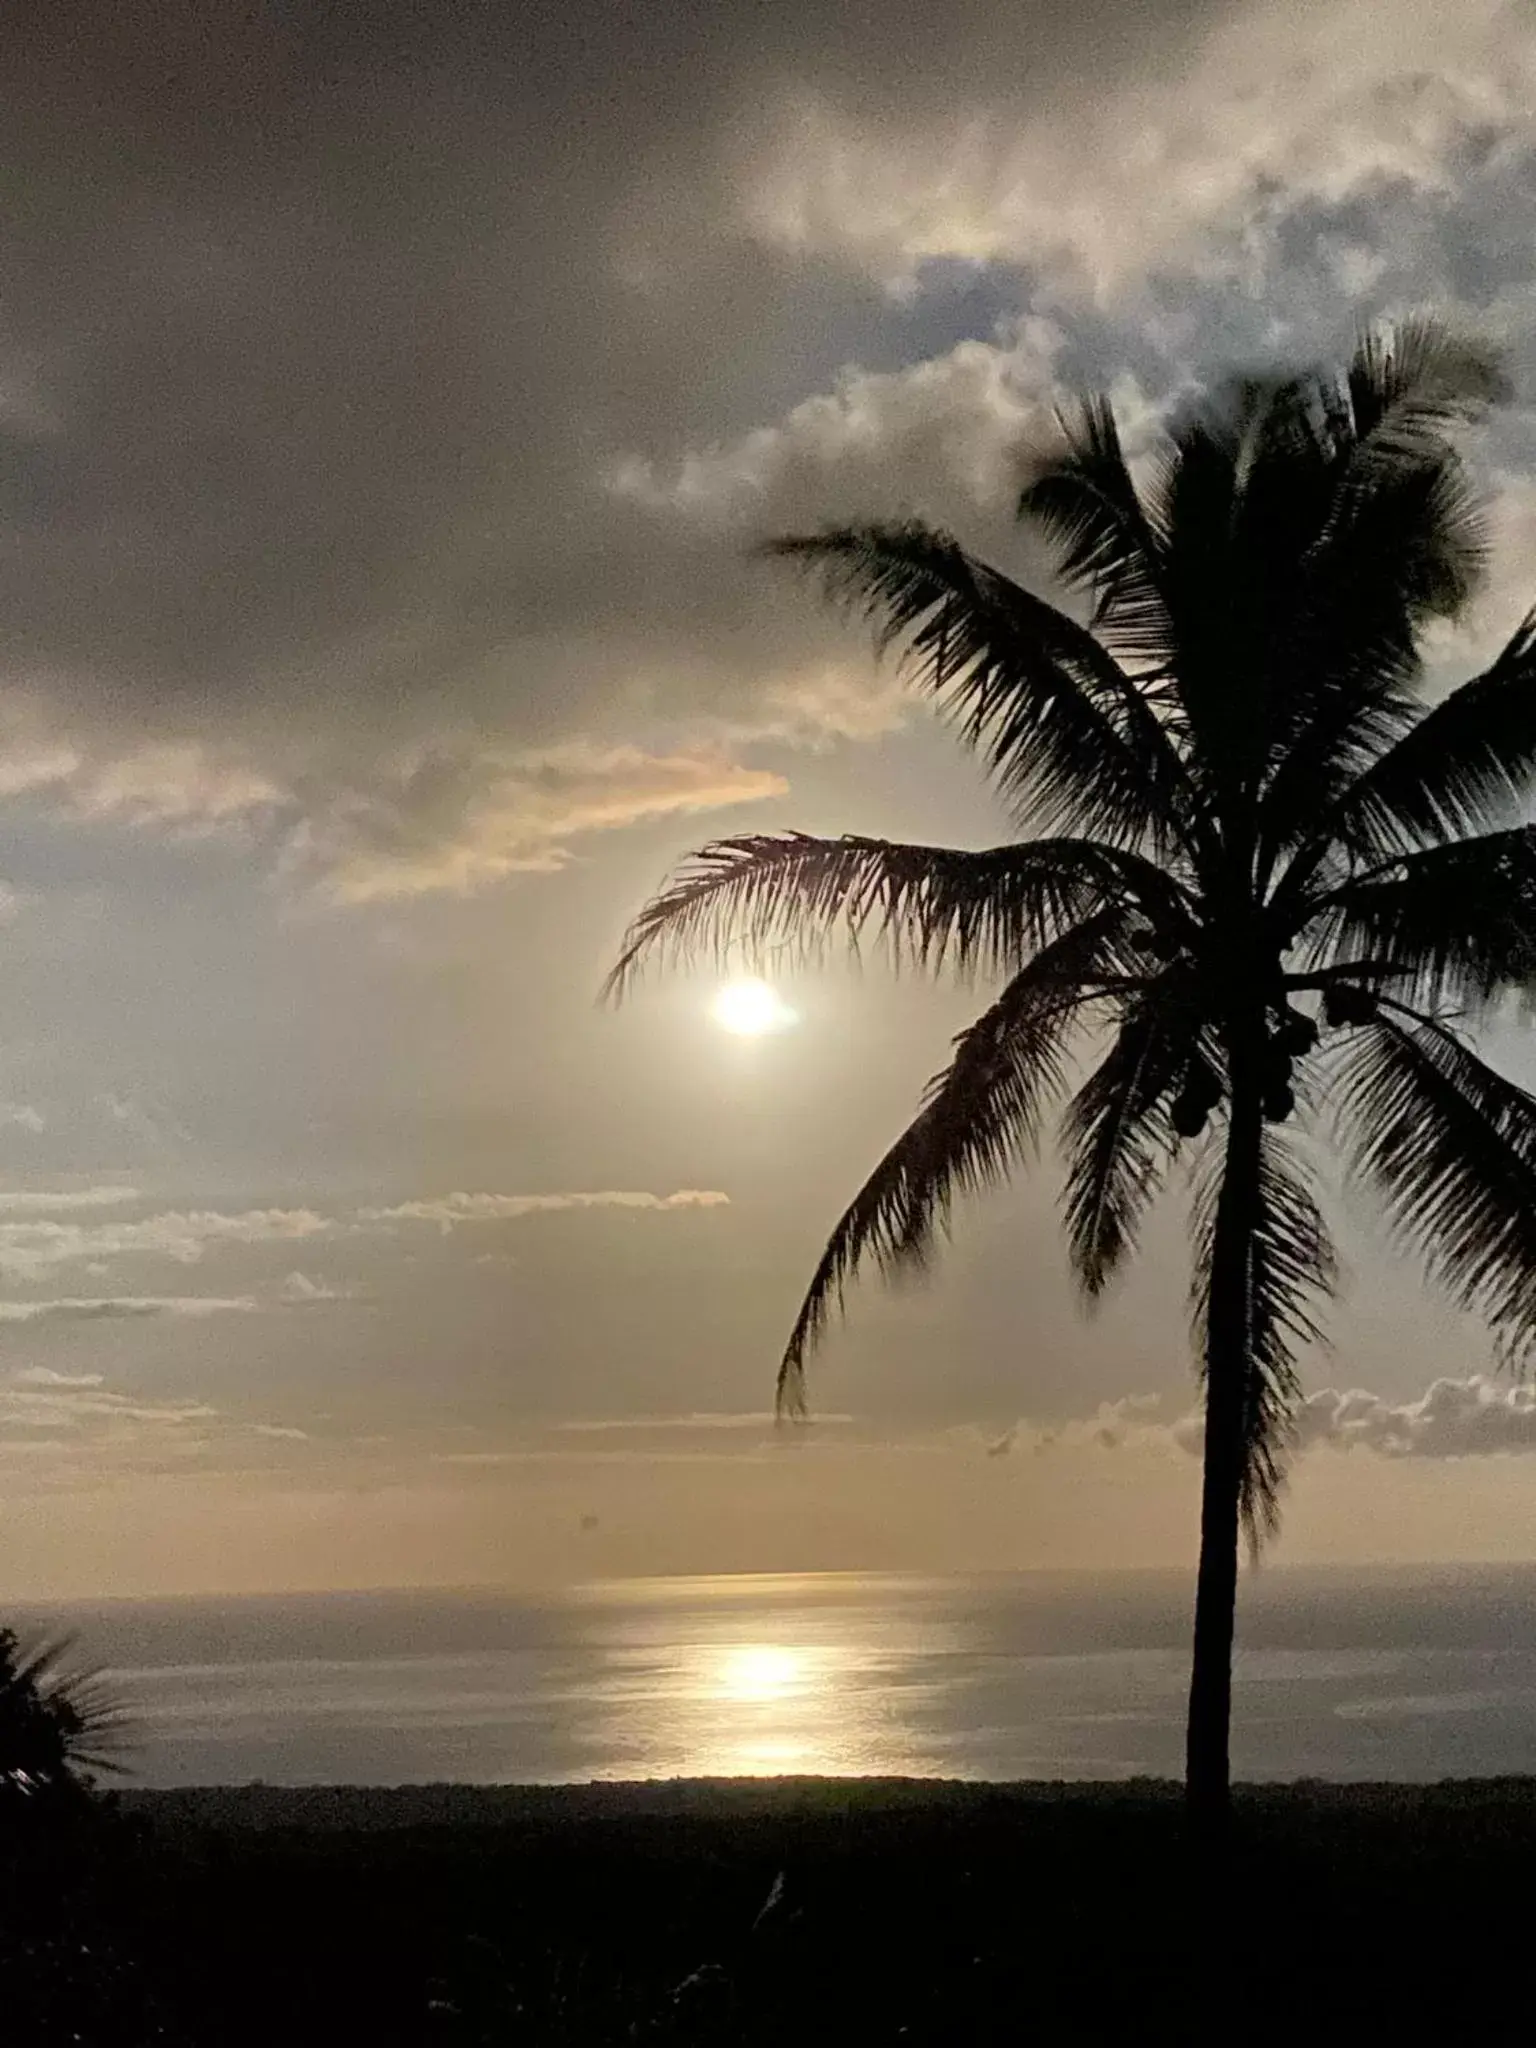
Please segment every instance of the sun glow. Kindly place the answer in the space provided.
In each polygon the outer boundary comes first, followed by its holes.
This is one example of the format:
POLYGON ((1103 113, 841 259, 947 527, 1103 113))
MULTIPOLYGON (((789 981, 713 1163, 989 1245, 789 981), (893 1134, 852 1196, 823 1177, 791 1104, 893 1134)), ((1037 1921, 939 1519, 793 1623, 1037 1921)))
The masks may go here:
POLYGON ((796 1021, 796 1015, 767 983, 756 979, 744 979, 731 982, 720 989, 711 1004, 710 1015, 721 1028, 735 1035, 747 1037, 761 1036, 786 1029, 796 1021))
POLYGON ((775 1646, 745 1645, 730 1649, 723 1660, 719 1675, 719 1692, 722 1697, 744 1703, 761 1703, 779 1700, 807 1689, 811 1678, 805 1657, 795 1650, 775 1646))

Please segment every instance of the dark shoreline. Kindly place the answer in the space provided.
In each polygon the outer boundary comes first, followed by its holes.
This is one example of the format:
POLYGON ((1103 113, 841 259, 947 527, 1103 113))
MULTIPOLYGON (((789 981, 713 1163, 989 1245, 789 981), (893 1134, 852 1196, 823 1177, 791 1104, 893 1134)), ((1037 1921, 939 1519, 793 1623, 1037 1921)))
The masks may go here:
MULTIPOLYGON (((601 1780, 576 1783, 491 1785, 448 1781, 386 1786, 252 1783, 187 1787, 124 1787, 114 1795, 121 1810, 156 1827, 285 1828, 307 1831, 513 1826, 640 1821, 818 1820, 832 1816, 944 1814, 956 1819, 1013 1806, 1022 1817, 1063 1808, 1178 1808, 1182 1787, 1168 1779, 988 1781, 922 1777, 788 1776, 601 1780)), ((1239 1813, 1257 1817, 1303 1803, 1312 1813, 1337 1815, 1492 1807, 1536 1816, 1536 1775, 1413 1781, 1260 1781, 1236 1787, 1239 1813)))
POLYGON ((983 1783, 913 1779, 694 1780, 549 1786, 227 1787, 125 1791, 69 1845, 52 1838, 0 1911, 0 2008, 17 2043, 184 2048, 404 2048, 648 2042, 890 2044, 1057 2042, 1376 2040, 1525 2041, 1529 2015, 1503 2016, 1524 1982, 1517 1928, 1536 1862, 1536 1778, 1244 1786, 1220 1869, 1191 1849, 1176 1784, 983 1783))

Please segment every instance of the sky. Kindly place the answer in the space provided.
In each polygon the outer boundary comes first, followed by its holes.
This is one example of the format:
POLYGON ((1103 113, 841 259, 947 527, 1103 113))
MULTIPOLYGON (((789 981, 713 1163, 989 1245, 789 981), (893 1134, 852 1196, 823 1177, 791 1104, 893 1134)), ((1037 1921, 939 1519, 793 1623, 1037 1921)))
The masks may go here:
MULTIPOLYGON (((1430 306, 1504 345, 1520 396, 1474 449, 1498 543, 1487 591, 1431 652, 1438 679, 1474 672, 1536 594, 1536 20, 1527 6, 1390 0, 984 0, 640 6, 82 0, 14 9, 0 107, 0 1597, 552 1581, 640 1572, 1181 1563, 1193 1554, 1196 1501, 1181 1213, 1159 1218, 1137 1275, 1090 1321, 1064 1277, 1052 1172, 959 1218, 953 1250, 920 1292, 859 1291, 812 1377, 813 1426, 787 1439, 767 1421, 777 1354, 822 1239, 969 1014, 965 993, 832 968, 781 984, 795 1028, 745 1041, 711 1023, 712 975, 649 982, 617 1013, 594 1001, 627 919, 680 854, 715 834, 796 826, 984 846, 1010 830, 984 783, 857 635, 748 553, 754 539, 848 515, 925 514, 1043 590, 1050 566, 1010 522, 1017 464, 1071 390, 1109 389, 1133 440, 1231 366, 1336 356, 1363 322, 1430 306)), ((1338 1190, 1350 1291, 1313 1358, 1281 1558, 1352 1561, 1536 1557, 1536 1401, 1498 1376, 1485 1338, 1427 1294, 1345 1185, 1338 1190)), ((1536 1083, 1536 1053, 1508 1031, 1497 1057, 1536 1083)))

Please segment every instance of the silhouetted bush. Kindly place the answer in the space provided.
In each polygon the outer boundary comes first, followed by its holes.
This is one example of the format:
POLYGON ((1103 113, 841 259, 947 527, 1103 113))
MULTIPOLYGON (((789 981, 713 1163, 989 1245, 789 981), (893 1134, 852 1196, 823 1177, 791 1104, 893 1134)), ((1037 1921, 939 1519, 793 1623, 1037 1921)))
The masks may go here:
MULTIPOLYGON (((1536 1784, 1245 1790, 1217 1896, 1187 1852, 1176 1788, 1002 1787, 882 1783, 500 1791, 130 1793, 101 1813, 91 1878, 72 1893, 74 1918, 25 1961, 36 2018, 3 2038, 38 2043, 321 2044, 745 2043, 928 2044, 1232 2039, 1237 1990, 1244 2043, 1389 2037, 1513 2041, 1501 2012, 1515 1985, 1489 1944, 1489 1901, 1517 1901, 1536 1846, 1536 1784), (1230 1967, 1197 1970, 1190 1948, 1197 1912, 1221 1940, 1230 1967)), ((0 1969, 0 2024, 13 2007, 0 1969)))

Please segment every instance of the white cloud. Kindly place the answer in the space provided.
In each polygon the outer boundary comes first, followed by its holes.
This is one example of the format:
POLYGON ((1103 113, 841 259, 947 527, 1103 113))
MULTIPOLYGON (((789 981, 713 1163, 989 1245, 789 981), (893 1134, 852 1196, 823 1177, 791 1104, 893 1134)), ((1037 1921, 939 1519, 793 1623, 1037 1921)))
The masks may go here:
MULTIPOLYGON (((1387 1458, 1454 1458, 1536 1450, 1536 1385, 1504 1382, 1476 1373, 1463 1379, 1439 1378, 1417 1399, 1394 1402, 1365 1389, 1322 1389, 1308 1396, 1297 1409, 1292 1450, 1297 1457, 1318 1448, 1369 1450, 1387 1458)), ((1173 1446, 1198 1459, 1203 1449, 1203 1412, 1197 1408, 1169 1422, 1158 1417, 1159 1396, 1135 1396, 1101 1404, 1094 1415, 1049 1425, 1023 1420, 981 1439, 986 1456, 1002 1458, 1013 1452, 1047 1453, 1057 1449, 1119 1449, 1130 1446, 1173 1446)))
MULTIPOLYGON (((777 1419, 771 1410, 758 1411, 696 1412, 675 1415, 639 1416, 566 1420, 555 1426, 560 1433, 579 1434, 646 1434, 657 1433, 739 1431, 760 1432, 774 1428, 777 1419)), ((846 1414, 818 1412, 814 1418, 815 1426, 849 1424, 854 1419, 846 1414)))
POLYGON ((268 775, 240 763, 219 760, 207 747, 192 743, 170 743, 132 750, 92 765, 77 764, 65 785, 68 806, 76 815, 90 819, 108 819, 193 835, 243 824, 254 814, 270 812, 287 801, 283 789, 268 775))
POLYGON ((788 786, 780 775, 744 764, 719 745, 701 744, 667 753, 577 742, 512 756, 478 745, 460 750, 437 746, 316 799, 288 838, 287 871, 313 883, 332 901, 352 905, 407 899, 435 892, 469 893, 517 873, 548 871, 564 864, 572 839, 665 816, 684 816, 785 795, 788 786))
POLYGON ((309 1442, 309 1432, 294 1425, 229 1416, 203 1400, 119 1391, 106 1385, 101 1375, 63 1373, 31 1366, 0 1381, 0 1458, 24 1457, 30 1479, 41 1479, 62 1485, 77 1484, 86 1472, 95 1480, 116 1469, 156 1469, 168 1462, 179 1469, 199 1460, 248 1462, 257 1439, 276 1445, 309 1442))
MULTIPOLYGON (((1148 63, 1138 77, 1120 77, 1090 98, 1063 91, 1053 104, 1016 104, 1005 81, 987 103, 958 94, 897 127, 861 115, 829 94, 800 90, 767 99, 739 160, 737 204, 747 225, 771 245, 858 260, 896 292, 910 289, 924 262, 939 258, 1035 264, 1096 298, 1131 287, 1158 267, 1209 262, 1214 242, 1237 241, 1222 258, 1241 257, 1243 231, 1261 225, 1268 210, 1314 200, 1336 205, 1398 181, 1435 196, 1455 188, 1457 151, 1480 134, 1525 130, 1534 52, 1520 11, 1495 0, 1465 0, 1451 13, 1363 0, 1287 0, 1285 5, 1247 5, 1169 64, 1148 63)), ((1030 98, 1029 65, 1020 65, 1016 94, 1030 98)))
POLYGON ((41 1134, 46 1128, 46 1116, 33 1106, 10 1102, 0 1102, 0 1127, 12 1127, 25 1129, 35 1134, 41 1134))
POLYGON ((1308 1397, 1297 1415, 1297 1448, 1321 1445, 1368 1448, 1388 1457, 1466 1457, 1536 1449, 1536 1385, 1500 1382, 1480 1374, 1461 1379, 1439 1378, 1415 1401, 1394 1404, 1368 1391, 1325 1389, 1308 1397))
MULTIPOLYGON (((1536 1450, 1536 1385, 1502 1382, 1480 1374, 1461 1379, 1438 1379, 1417 1399, 1395 1403, 1364 1389, 1322 1389, 1308 1396, 1298 1407, 1291 1451, 1298 1457, 1319 1447, 1368 1450, 1389 1458, 1451 1458, 1536 1450)), ((1049 1425, 1023 1419, 980 1439, 985 1455, 999 1459, 1015 1452, 1173 1446, 1197 1459, 1203 1451, 1203 1411, 1195 1409, 1169 1422, 1159 1417, 1160 1397, 1135 1396, 1101 1404, 1095 1414, 1049 1425)))
POLYGON ((1169 1426, 1156 1419, 1163 1398, 1157 1395, 1133 1395, 1101 1403, 1092 1415, 1046 1424, 1021 1418, 1004 1429, 983 1435, 983 1447, 987 1457, 1000 1458, 1016 1452, 1046 1453, 1056 1449, 1094 1448, 1114 1451, 1134 1441, 1169 1437, 1169 1426))
POLYGON ((40 1218, 0 1222, 0 1271, 24 1279, 69 1262, 95 1262, 133 1256, 165 1257, 183 1264, 197 1263, 210 1246, 290 1242, 323 1234, 333 1227, 327 1219, 308 1209, 262 1209, 230 1214, 213 1211, 167 1212, 132 1221, 87 1224, 40 1218))
POLYGON ((156 1149, 174 1151, 190 1142, 190 1132, 162 1105, 147 1106, 137 1094, 120 1095, 108 1092, 97 1099, 98 1105, 113 1123, 156 1149))
POLYGON ((294 1270, 287 1275, 278 1291, 280 1300, 291 1307, 306 1307, 352 1299, 352 1290, 335 1286, 312 1278, 302 1271, 294 1270))
MULTIPOLYGON (((1306 1398, 1297 1409, 1292 1447, 1296 1456, 1320 1447, 1342 1450, 1363 1449, 1391 1458, 1450 1458, 1536 1450, 1536 1387, 1475 1374, 1462 1379, 1438 1378, 1415 1400, 1394 1402, 1366 1389, 1320 1389, 1306 1398)), ((1165 1433, 1190 1455, 1199 1456, 1203 1445, 1203 1416, 1197 1409, 1174 1423, 1165 1433)))
POLYGON ((45 1214, 73 1210, 102 1208, 135 1202, 141 1199, 139 1191, 133 1187, 113 1185, 96 1185, 74 1190, 0 1190, 0 1215, 45 1214))
POLYGON ((42 1431, 90 1434, 94 1437, 118 1437, 125 1432, 137 1434, 145 1430, 201 1433, 202 1426, 214 1421, 217 1411, 203 1402, 162 1400, 116 1393, 98 1384, 18 1384, 0 1385, 0 1434, 42 1431))
POLYGON ((116 1296, 112 1297, 64 1297, 31 1301, 0 1301, 0 1327, 62 1321, 97 1321, 130 1320, 164 1316, 189 1319, 255 1312, 258 1305, 254 1297, 183 1296, 179 1297, 116 1296))
MULTIPOLYGON (((337 1221, 310 1208, 270 1208, 231 1213, 206 1210, 166 1211, 135 1219, 87 1220, 68 1212, 98 1210, 138 1197, 134 1190, 103 1187, 74 1191, 16 1191, 0 1195, 0 1273, 21 1281, 35 1281, 53 1269, 75 1263, 100 1273, 124 1258, 163 1258, 185 1265, 198 1263, 209 1249, 298 1243, 334 1233, 337 1221)), ((666 1213, 724 1207, 730 1198, 719 1190, 680 1189, 664 1195, 642 1190, 606 1190, 521 1194, 456 1191, 442 1196, 358 1209, 351 1218, 355 1227, 378 1228, 424 1222, 446 1233, 461 1223, 508 1221, 535 1214, 611 1210, 666 1213)), ((47 1301, 0 1303, 0 1325, 55 1318, 84 1320, 154 1314, 191 1316, 258 1308, 257 1298, 104 1294, 47 1301)), ((290 1309, 354 1299, 353 1291, 294 1270, 281 1282, 275 1300, 290 1309)))
POLYGON ((760 524, 768 512, 775 531, 826 518, 841 504, 850 515, 897 511, 915 502, 933 510, 1004 508, 1017 490, 1019 445, 1049 427, 1056 390, 1054 362, 1064 340, 1059 329, 1044 320, 1025 318, 1000 341, 965 340, 945 354, 891 373, 845 369, 831 391, 803 400, 777 424, 758 427, 732 442, 685 454, 666 466, 632 454, 609 477, 611 491, 656 512, 671 512, 715 526, 722 520, 760 524))
POLYGON ((607 1209, 659 1212, 726 1207, 730 1198, 721 1191, 683 1189, 662 1197, 652 1192, 618 1190, 540 1194, 454 1193, 434 1199, 410 1201, 390 1207, 366 1208, 356 1212, 363 1223, 424 1222, 434 1224, 445 1232, 458 1223, 516 1219, 532 1214, 607 1209))

